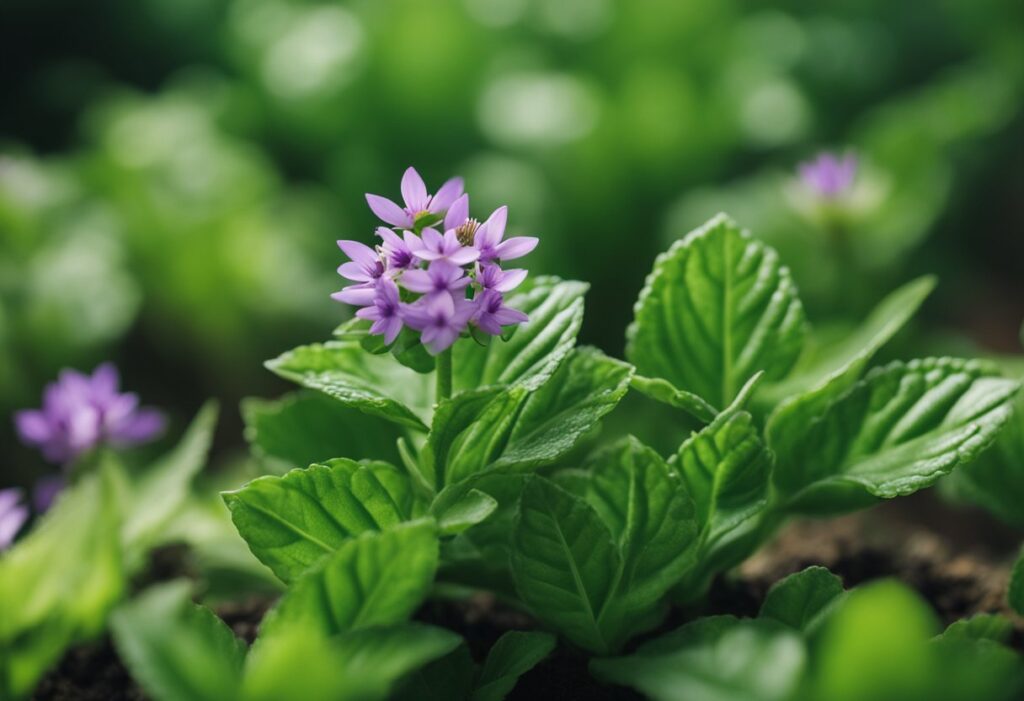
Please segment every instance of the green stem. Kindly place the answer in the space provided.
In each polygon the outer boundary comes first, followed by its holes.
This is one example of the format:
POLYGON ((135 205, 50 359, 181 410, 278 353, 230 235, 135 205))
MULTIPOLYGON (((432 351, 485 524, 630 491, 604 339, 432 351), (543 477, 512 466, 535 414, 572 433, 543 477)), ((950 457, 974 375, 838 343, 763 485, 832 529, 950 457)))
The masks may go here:
POLYGON ((443 399, 447 399, 451 397, 452 391, 452 351, 450 347, 436 357, 436 401, 439 402, 443 399))

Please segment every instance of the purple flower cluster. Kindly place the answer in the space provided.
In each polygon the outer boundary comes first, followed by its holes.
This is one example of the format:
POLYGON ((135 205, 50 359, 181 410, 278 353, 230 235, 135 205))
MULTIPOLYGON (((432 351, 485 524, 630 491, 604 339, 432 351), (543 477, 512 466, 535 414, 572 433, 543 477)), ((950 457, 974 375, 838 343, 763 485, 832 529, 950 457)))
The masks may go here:
POLYGON ((482 224, 469 216, 469 200, 460 178, 451 178, 432 196, 416 170, 410 167, 402 178, 401 191, 405 207, 386 198, 370 194, 365 195, 372 212, 393 228, 379 227, 375 232, 381 241, 374 249, 356 241, 337 241, 340 248, 351 260, 339 266, 338 273, 353 283, 331 296, 336 300, 360 307, 355 316, 372 322, 370 333, 383 336, 386 343, 391 344, 405 326, 421 333, 421 341, 433 355, 448 349, 471 326, 490 335, 501 335, 503 327, 528 321, 526 314, 505 305, 504 294, 518 286, 528 274, 524 269, 502 269, 503 261, 519 258, 533 251, 539 240, 534 237, 504 238, 508 208, 500 206, 482 224))
POLYGON ((847 192, 853 184, 857 171, 857 157, 851 153, 847 153, 841 156, 828 152, 821 152, 813 160, 802 163, 798 166, 798 173, 803 183, 818 195, 827 199, 833 199, 847 192))
POLYGON ((47 460, 57 463, 69 463, 102 442, 118 446, 134 445, 151 440, 164 429, 164 417, 157 410, 140 407, 137 394, 119 392, 119 373, 111 363, 98 366, 91 376, 72 370, 62 370, 57 380, 44 389, 42 409, 18 411, 15 415, 16 427, 23 441, 40 449, 47 460))

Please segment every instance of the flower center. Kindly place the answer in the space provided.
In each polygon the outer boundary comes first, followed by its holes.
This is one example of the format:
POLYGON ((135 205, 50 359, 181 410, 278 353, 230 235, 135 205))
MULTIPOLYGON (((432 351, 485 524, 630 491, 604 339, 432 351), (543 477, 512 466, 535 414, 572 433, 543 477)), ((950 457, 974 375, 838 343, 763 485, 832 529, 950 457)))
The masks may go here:
POLYGON ((480 223, 475 219, 469 218, 455 229, 456 237, 460 244, 464 246, 470 246, 473 244, 476 231, 480 228, 480 223))

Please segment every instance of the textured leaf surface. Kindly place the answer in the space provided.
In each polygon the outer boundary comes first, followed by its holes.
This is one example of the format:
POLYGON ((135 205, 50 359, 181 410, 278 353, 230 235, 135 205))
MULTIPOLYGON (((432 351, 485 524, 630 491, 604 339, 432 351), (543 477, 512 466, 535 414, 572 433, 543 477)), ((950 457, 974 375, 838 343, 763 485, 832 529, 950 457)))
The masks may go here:
MULTIPOLYGON (((875 307, 861 326, 838 341, 803 356, 789 377, 775 385, 763 388, 760 394, 773 404, 786 398, 816 390, 823 402, 838 397, 861 377, 873 356, 903 328, 934 289, 937 280, 932 276, 925 276, 906 284, 888 295, 875 307)), ((800 422, 800 417, 793 418, 800 422)))
POLYGON ((360 412, 318 392, 294 392, 276 400, 249 398, 242 401, 241 410, 246 426, 246 437, 256 453, 287 468, 302 467, 334 458, 399 460, 394 444, 401 432, 391 422, 360 412))
POLYGON ((111 621, 113 636, 120 656, 126 663, 133 676, 153 698, 159 701, 220 701, 235 698, 239 688, 246 648, 243 642, 235 637, 230 628, 210 610, 192 603, 189 582, 179 581, 154 587, 117 610, 111 621))
POLYGON ((585 434, 595 427, 600 419, 614 408, 627 391, 632 369, 628 364, 610 358, 592 348, 575 349, 551 377, 537 389, 529 391, 523 385, 504 389, 486 388, 465 392, 441 404, 438 408, 422 459, 425 478, 439 487, 457 483, 487 469, 524 472, 551 464, 570 451, 585 434))
POLYGON ((295 469, 283 476, 261 476, 238 490, 222 494, 236 527, 255 555, 284 581, 290 582, 351 538, 367 531, 380 531, 410 519, 413 511, 413 496, 407 476, 387 463, 378 462, 362 464, 348 459, 337 459, 302 469, 295 469))
POLYGON ((890 498, 911 493, 928 486, 960 464, 968 462, 989 445, 1008 418, 1018 383, 989 375, 982 364, 952 359, 928 359, 879 368, 826 408, 823 414, 799 432, 769 433, 770 446, 776 453, 775 484, 794 511, 821 513, 841 511, 871 503, 875 498, 890 498))
POLYGON ((471 696, 471 701, 501 701, 514 687, 520 677, 549 655, 555 646, 556 641, 553 635, 541 632, 510 631, 501 636, 489 652, 476 687, 471 696))
POLYGON ((696 394, 678 389, 669 382, 661 378, 651 378, 639 376, 634 376, 631 383, 632 388, 651 398, 666 404, 686 411, 697 419, 706 423, 711 422, 717 414, 717 410, 696 394))
POLYGON ((657 623, 661 613, 659 604, 663 596, 694 564, 698 547, 697 526, 694 504, 680 480, 657 453, 634 438, 630 438, 600 453, 590 463, 591 477, 586 498, 594 507, 610 531, 619 550, 621 562, 612 594, 598 613, 598 620, 611 649, 615 649, 633 634, 657 623))
POLYGON ((801 354, 806 330, 803 308, 788 269, 781 265, 776 252, 753 238, 722 214, 674 244, 667 252, 659 256, 637 302, 633 322, 628 331, 626 355, 642 376, 668 380, 674 387, 698 395, 719 408, 730 404, 745 381, 759 371, 764 371, 768 380, 782 379, 801 354))
POLYGON ((339 549, 293 583, 279 603, 266 617, 261 627, 261 638, 270 638, 291 630, 307 631, 329 637, 346 631, 393 624, 404 621, 422 601, 431 586, 438 563, 438 546, 436 528, 432 521, 419 521, 401 525, 380 533, 368 532, 345 542, 339 549))
POLYGON ((516 291, 508 295, 506 304, 529 315, 529 321, 518 327, 508 341, 491 343, 485 347, 469 342, 460 342, 453 348, 454 390, 461 391, 489 385, 522 385, 532 390, 541 385, 572 350, 583 318, 583 298, 589 286, 584 283, 542 276, 528 280, 516 291))
POLYGON ((949 625, 940 637, 945 640, 956 639, 979 640, 988 640, 1000 643, 1008 643, 1014 631, 1013 621, 1001 615, 980 613, 961 620, 956 621, 949 625))
POLYGON ((512 530, 511 557, 513 575, 521 598, 545 623, 554 627, 575 643, 592 650, 604 651, 611 649, 597 618, 613 591, 622 562, 610 532, 591 505, 542 478, 535 477, 529 481, 523 491, 518 515, 512 530))
POLYGON ((806 665, 806 654, 803 643, 796 633, 770 621, 738 619, 720 616, 700 619, 668 635, 640 647, 636 654, 626 657, 593 660, 590 669, 601 680, 634 688, 656 701, 780 701, 791 698, 800 681, 806 665))
POLYGON ((791 575, 773 585, 762 604, 759 616, 775 620, 801 632, 808 633, 820 624, 824 615, 844 596, 844 590, 841 580, 824 567, 813 566, 791 575))
POLYGON ((311 389, 317 390, 357 410, 415 429, 426 430, 423 419, 429 411, 429 403, 433 397, 429 378, 399 364, 393 358, 367 353, 358 343, 350 341, 333 341, 323 344, 301 346, 285 353, 266 364, 269 369, 284 378, 311 389))

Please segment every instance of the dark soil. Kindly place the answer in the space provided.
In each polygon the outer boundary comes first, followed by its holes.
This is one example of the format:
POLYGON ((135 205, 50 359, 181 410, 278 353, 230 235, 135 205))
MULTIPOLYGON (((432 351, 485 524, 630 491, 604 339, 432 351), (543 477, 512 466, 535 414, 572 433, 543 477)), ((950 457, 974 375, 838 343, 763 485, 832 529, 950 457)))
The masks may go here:
MULTIPOLYGON (((728 613, 741 616, 755 616, 768 589, 779 579, 812 565, 824 565, 841 577, 848 588, 882 577, 895 577, 917 590, 929 601, 945 624, 982 611, 1010 614, 1004 601, 1010 562, 1020 537, 977 512, 954 511, 929 495, 920 495, 881 506, 871 511, 828 521, 802 521, 791 524, 770 544, 730 576, 717 579, 700 614, 728 613)), ((73 649, 40 685, 34 698, 40 701, 143 701, 147 698, 129 678, 108 639, 73 649)), ((523 676, 509 697, 511 701, 555 698, 566 701, 634 701, 642 697, 628 689, 597 684, 588 673, 586 656, 561 645, 553 655, 523 676)), ((533 621, 525 614, 502 604, 489 595, 480 594, 461 601, 433 601, 417 612, 416 619, 456 631, 465 638, 475 659, 482 660, 495 641, 508 630, 533 628, 533 621)), ((263 598, 219 607, 217 611, 238 636, 251 643, 259 623, 271 603, 263 598)), ((1019 629, 1014 641, 1019 648, 1024 640, 1024 626, 1014 617, 1019 629)), ((670 629, 683 621, 676 611, 666 624, 670 629)), ((177 574, 171 557, 167 570, 177 574)))

